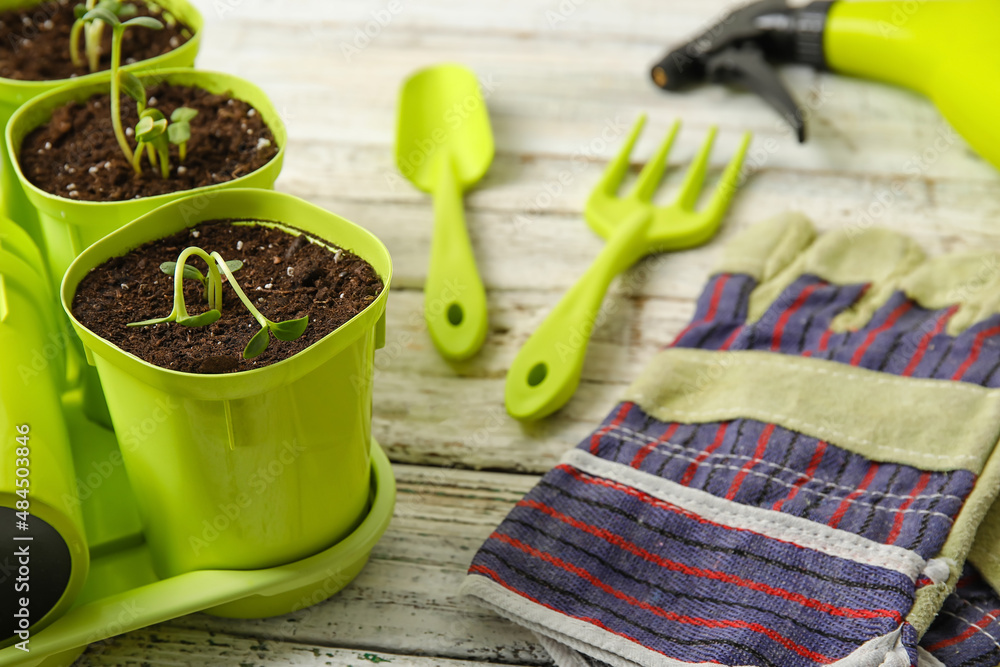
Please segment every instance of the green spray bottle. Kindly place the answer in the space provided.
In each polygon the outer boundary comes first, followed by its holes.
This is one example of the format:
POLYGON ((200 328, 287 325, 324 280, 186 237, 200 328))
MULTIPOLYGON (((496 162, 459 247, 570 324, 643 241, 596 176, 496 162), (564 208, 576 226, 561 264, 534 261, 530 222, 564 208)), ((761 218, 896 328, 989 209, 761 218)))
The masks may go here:
POLYGON ((665 90, 680 90, 698 83, 713 82, 743 85, 759 95, 781 114, 804 142, 806 129, 804 115, 772 67, 776 63, 799 63, 844 74, 887 82, 919 92, 933 101, 942 114, 979 154, 1000 169, 1000 124, 995 121, 1000 105, 1000 51, 996 44, 1000 29, 1000 3, 995 0, 820 0, 801 7, 790 7, 785 0, 759 0, 734 11, 689 42, 671 50, 652 68, 652 81, 665 90))

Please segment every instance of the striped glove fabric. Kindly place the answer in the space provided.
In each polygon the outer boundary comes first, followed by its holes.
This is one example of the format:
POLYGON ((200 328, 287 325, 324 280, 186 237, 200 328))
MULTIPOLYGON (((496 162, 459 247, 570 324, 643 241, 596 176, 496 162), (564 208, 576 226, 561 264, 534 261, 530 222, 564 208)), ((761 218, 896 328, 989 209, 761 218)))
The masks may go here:
POLYGON ((650 365, 596 431, 567 455, 512 511, 474 558, 462 590, 537 633, 560 665, 715 665, 789 667, 823 664, 896 667, 905 665, 990 666, 1000 663, 997 596, 972 567, 964 565, 969 552, 988 582, 1000 584, 1000 567, 988 562, 1000 540, 972 542, 1000 486, 1000 460, 993 454, 1000 430, 1000 378, 1000 263, 991 256, 927 258, 911 239, 883 230, 843 230, 818 237, 804 217, 790 215, 753 227, 733 241, 700 299, 693 322, 650 365))

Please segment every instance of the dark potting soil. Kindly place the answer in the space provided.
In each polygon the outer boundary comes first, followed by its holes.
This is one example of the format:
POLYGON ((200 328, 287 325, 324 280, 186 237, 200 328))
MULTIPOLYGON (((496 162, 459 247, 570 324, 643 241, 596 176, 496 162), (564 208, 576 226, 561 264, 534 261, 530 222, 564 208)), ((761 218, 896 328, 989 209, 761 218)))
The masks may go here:
MULTIPOLYGON (((24 9, 0 12, 0 77, 20 80, 41 81, 62 79, 90 74, 87 64, 79 67, 72 63, 69 48, 71 27, 75 21, 74 8, 77 0, 58 0, 43 3, 24 9)), ((167 13, 157 6, 140 2, 134 3, 137 16, 153 16, 165 24, 162 30, 135 28, 126 30, 122 39, 122 63, 127 64, 155 57, 178 48, 192 37, 191 29, 174 19, 167 21, 167 13)), ((106 70, 110 65, 111 29, 105 25, 102 37, 102 54, 99 69, 106 70)), ((79 53, 84 54, 82 36, 79 53)))
MULTIPOLYGON (((21 144, 20 165, 27 179, 46 192, 70 199, 94 201, 119 201, 180 191, 229 181, 252 172, 269 162, 278 152, 276 141, 256 109, 244 101, 210 93, 199 88, 160 84, 147 89, 149 106, 157 108, 169 118, 174 109, 184 106, 197 110, 198 114, 190 121, 191 133, 185 161, 180 163, 178 146, 170 146, 171 175, 166 180, 161 177, 159 168, 154 169, 144 156, 141 175, 136 174, 117 142, 110 115, 110 95, 94 95, 84 103, 71 102, 55 111, 50 121, 31 132, 21 144)), ((138 120, 136 103, 122 94, 123 128, 133 128, 138 120)), ((136 142, 130 136, 129 142, 134 150, 136 142)))
MULTIPOLYGON (((315 343, 367 307, 383 289, 381 280, 369 263, 346 250, 336 252, 281 230, 257 225, 234 224, 230 221, 211 221, 166 238, 143 245, 124 256, 111 259, 91 271, 79 284, 73 303, 73 313, 80 322, 97 335, 152 364, 172 370, 196 373, 227 373, 263 367, 285 359, 315 343), (202 327, 186 327, 173 323, 128 328, 127 323, 168 316, 173 306, 173 278, 160 271, 160 263, 176 260, 182 250, 192 245, 220 254, 227 260, 243 260, 244 266, 233 275, 260 312, 274 322, 310 316, 304 335, 292 342, 272 338, 265 352, 252 360, 243 359, 242 350, 260 327, 225 280, 223 284, 223 315, 216 323, 202 327)), ((184 289, 188 312, 192 315, 207 311, 202 284, 195 280, 185 280, 184 289)), ((187 262, 207 276, 207 268, 201 260, 194 257, 187 262)))

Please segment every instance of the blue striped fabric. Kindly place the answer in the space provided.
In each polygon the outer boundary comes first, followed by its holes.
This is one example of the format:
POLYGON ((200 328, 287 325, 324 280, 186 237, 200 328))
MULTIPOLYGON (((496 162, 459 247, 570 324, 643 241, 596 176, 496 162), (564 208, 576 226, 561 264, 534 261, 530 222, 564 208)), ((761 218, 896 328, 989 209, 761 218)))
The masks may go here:
POLYGON ((861 330, 835 334, 828 329, 832 319, 855 302, 867 289, 866 285, 831 285, 814 276, 802 276, 790 285, 754 325, 744 324, 749 295, 757 282, 745 275, 721 274, 713 277, 699 299, 693 323, 678 336, 673 346, 705 349, 766 350, 833 360, 874 370, 915 377, 960 380, 992 388, 1000 387, 1000 314, 977 323, 956 337, 950 336, 943 329, 956 309, 927 310, 911 302, 901 293, 894 294, 861 330))
MULTIPOLYGON (((875 370, 914 377, 957 380, 992 388, 1000 387, 1000 314, 981 321, 957 336, 948 336, 944 327, 956 311, 955 307, 929 310, 913 303, 897 292, 860 331, 847 333, 829 333, 831 319, 855 302, 866 291, 867 285, 833 286, 814 276, 802 276, 789 286, 755 326, 744 326, 749 295, 757 282, 745 275, 721 274, 712 277, 698 301, 693 324, 674 340, 674 346, 710 349, 775 350, 775 324, 797 302, 799 307, 787 319, 775 351, 835 360, 875 370), (867 342, 860 357, 857 350, 867 342)), ((1000 609, 1000 596, 968 565, 961 587, 952 595, 922 644, 939 648, 931 652, 948 667, 995 667, 1000 664, 1000 623, 982 609, 1000 609), (976 629, 961 621, 980 613, 972 621, 976 629), (975 605, 965 601, 964 596, 975 595, 975 605)), ((934 546, 919 539, 908 546, 922 554, 934 553, 934 546)), ((940 495, 927 509, 937 512, 949 500, 940 495)), ((939 516, 925 515, 922 525, 936 523, 939 516)), ((942 489, 938 493, 953 493, 942 489)))
MULTIPOLYGON (((917 664, 918 636, 905 619, 919 587, 939 582, 874 563, 823 552, 797 542, 793 528, 786 539, 719 522, 636 488, 626 473, 682 490, 691 499, 713 497, 801 526, 803 520, 862 537, 872 544, 903 548, 926 560, 938 554, 977 477, 966 470, 927 471, 909 466, 879 462, 773 424, 747 419, 701 424, 663 423, 627 401, 618 405, 577 450, 607 464, 607 478, 564 463, 548 473, 491 536, 475 558, 469 572, 545 610, 591 625, 609 639, 589 642, 633 662, 658 664, 628 650, 633 644, 679 662, 792 667, 825 664, 860 655, 887 637, 893 637, 891 665, 917 664)), ((692 323, 675 339, 674 346, 718 350, 760 350, 814 357, 905 376, 956 380, 1000 387, 1000 316, 981 322, 954 338, 944 330, 955 309, 925 310, 897 292, 857 332, 833 333, 830 322, 867 292, 867 284, 837 286, 805 274, 790 284, 755 324, 745 325, 749 297, 757 283, 745 274, 714 275, 699 299, 692 323)), ((971 570, 920 645, 948 667, 1000 664, 996 596, 971 570)))
POLYGON ((910 466, 874 463, 864 457, 782 427, 744 419, 729 422, 701 424, 665 424, 647 415, 638 405, 623 403, 614 410, 583 446, 604 458, 743 504, 772 509, 833 526, 882 543, 911 549, 926 559, 934 556, 940 549, 962 504, 975 483, 975 475, 965 470, 946 472, 925 472, 910 466))
POLYGON ((967 564, 954 592, 946 601, 935 622, 922 639, 921 645, 936 658, 948 667, 993 667, 1000 662, 1000 599, 990 586, 984 582, 975 568, 967 564))
POLYGON ((623 635, 669 657, 728 665, 806 666, 831 662, 857 650, 863 643, 896 630, 913 601, 914 583, 902 574, 813 552, 804 553, 802 547, 704 521, 632 489, 619 487, 564 465, 556 468, 513 511, 475 559, 473 569, 577 618, 589 618, 612 633, 623 635))

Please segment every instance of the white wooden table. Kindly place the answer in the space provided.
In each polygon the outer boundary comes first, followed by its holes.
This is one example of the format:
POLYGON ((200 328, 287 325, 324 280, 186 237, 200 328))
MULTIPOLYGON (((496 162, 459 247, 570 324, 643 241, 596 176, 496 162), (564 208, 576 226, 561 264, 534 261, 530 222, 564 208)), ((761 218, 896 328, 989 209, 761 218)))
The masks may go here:
POLYGON ((388 309, 388 345, 377 356, 374 432, 392 458, 400 489, 395 519, 363 574, 336 598, 293 615, 257 621, 234 621, 194 614, 90 648, 78 665, 365 665, 388 661, 401 665, 549 664, 548 657, 528 633, 457 597, 456 590, 477 547, 535 480, 597 423, 652 354, 682 328, 724 240, 747 225, 788 209, 803 210, 821 228, 874 223, 909 232, 931 252, 1000 246, 1000 176, 949 130, 929 103, 904 91, 800 69, 785 70, 786 80, 810 111, 810 142, 800 147, 771 110, 750 95, 712 86, 679 96, 659 93, 646 78, 649 65, 667 47, 716 19, 734 3, 723 0, 196 0, 207 20, 199 66, 240 74, 263 87, 282 111, 291 136, 280 187, 368 227, 388 245, 396 267, 388 309), (517 350, 602 247, 580 216, 587 194, 639 112, 648 112, 651 121, 635 156, 643 162, 675 117, 685 121, 670 162, 688 162, 711 123, 721 128, 713 165, 724 165, 745 129, 756 133, 749 162, 758 168, 737 196, 719 241, 699 250, 647 260, 620 281, 604 304, 615 313, 595 331, 578 394, 566 408, 538 425, 524 426, 505 415, 503 407, 504 374, 517 350), (431 201, 397 176, 392 151, 397 93, 404 76, 421 66, 445 61, 465 63, 485 82, 498 155, 484 183, 467 197, 468 222, 489 297, 491 328, 484 349, 473 360, 452 367, 437 356, 420 315, 432 220, 431 201))

